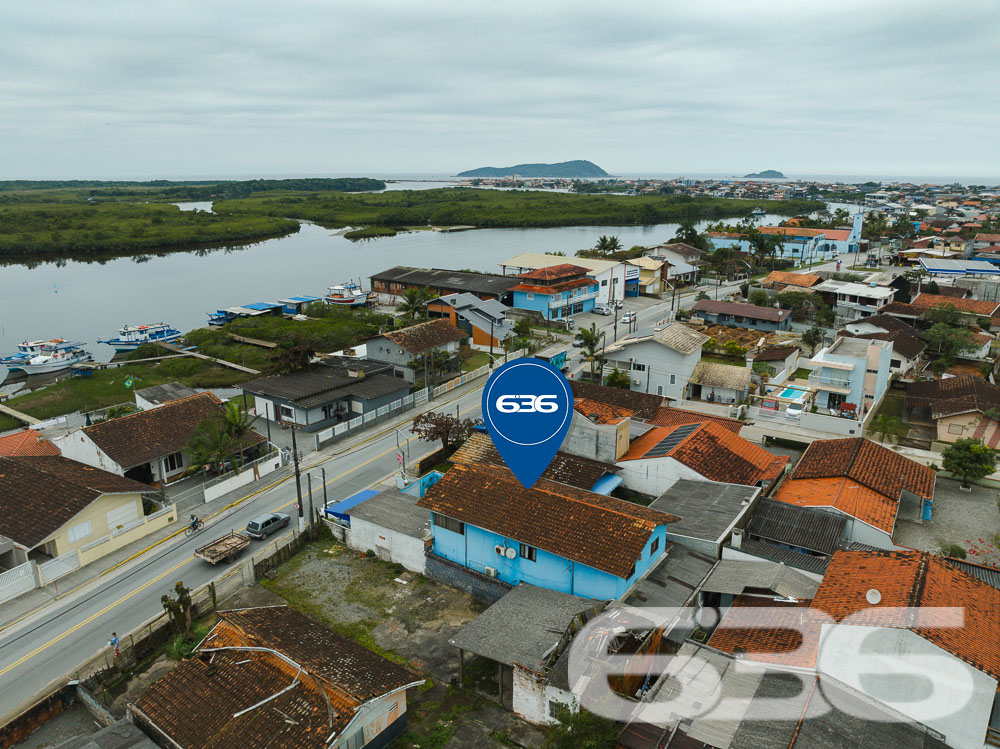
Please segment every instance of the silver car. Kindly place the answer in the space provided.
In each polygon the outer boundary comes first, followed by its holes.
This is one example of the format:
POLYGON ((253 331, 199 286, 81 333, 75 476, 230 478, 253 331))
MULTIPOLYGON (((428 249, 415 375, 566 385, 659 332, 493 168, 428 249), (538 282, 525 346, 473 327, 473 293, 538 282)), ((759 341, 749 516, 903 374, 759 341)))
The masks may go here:
POLYGON ((246 534, 255 539, 262 540, 272 533, 288 526, 290 522, 290 516, 284 513, 275 512, 259 516, 250 521, 246 527, 246 534))

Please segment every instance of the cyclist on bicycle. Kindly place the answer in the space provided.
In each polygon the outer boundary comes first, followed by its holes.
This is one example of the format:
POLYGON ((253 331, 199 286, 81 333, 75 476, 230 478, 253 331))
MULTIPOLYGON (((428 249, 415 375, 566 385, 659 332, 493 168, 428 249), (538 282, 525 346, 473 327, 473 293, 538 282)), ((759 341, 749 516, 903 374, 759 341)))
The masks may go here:
POLYGON ((189 522, 189 528, 193 531, 197 530, 199 519, 195 514, 191 514, 189 522))

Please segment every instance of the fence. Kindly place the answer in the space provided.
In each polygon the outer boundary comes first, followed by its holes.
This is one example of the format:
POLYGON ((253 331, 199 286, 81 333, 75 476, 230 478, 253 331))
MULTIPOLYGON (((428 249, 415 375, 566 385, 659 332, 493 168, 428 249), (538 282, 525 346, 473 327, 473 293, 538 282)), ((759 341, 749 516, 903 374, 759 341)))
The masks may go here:
POLYGON ((46 585, 75 570, 80 567, 79 551, 75 550, 70 553, 65 554, 38 565, 39 581, 41 586, 46 585))
MULTIPOLYGON (((316 449, 318 450, 329 444, 339 441, 357 432, 374 426, 400 414, 430 402, 431 389, 424 389, 365 414, 315 433, 316 449)), ((432 393, 435 398, 471 381, 488 375, 492 368, 485 365, 477 369, 467 372, 433 389, 432 393)), ((525 349, 507 354, 507 361, 527 356, 530 352, 525 349)))
POLYGON ((30 561, 0 573, 0 603, 16 597, 37 587, 37 581, 34 569, 34 563, 30 561))
POLYGON ((282 466, 283 462, 280 451, 276 451, 243 466, 239 473, 230 472, 206 481, 203 487, 203 502, 209 502, 235 489, 248 484, 276 470, 282 466))

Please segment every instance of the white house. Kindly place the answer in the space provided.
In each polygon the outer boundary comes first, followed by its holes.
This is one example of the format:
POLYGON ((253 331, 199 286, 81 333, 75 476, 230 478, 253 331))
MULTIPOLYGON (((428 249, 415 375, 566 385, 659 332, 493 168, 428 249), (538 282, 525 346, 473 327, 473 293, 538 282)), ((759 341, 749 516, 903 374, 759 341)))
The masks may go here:
POLYGON ((415 505, 421 496, 397 490, 387 490, 375 494, 344 512, 349 518, 349 527, 345 540, 348 546, 362 552, 373 550, 378 558, 397 563, 416 573, 424 574, 426 567, 425 545, 431 540, 431 511, 415 505))
POLYGON ((850 321, 878 314, 881 309, 893 301, 896 289, 892 287, 835 280, 829 280, 812 287, 829 303, 833 304, 835 313, 840 318, 850 321))
MULTIPOLYGON (((587 277, 597 281, 599 285, 596 302, 605 304, 624 299, 627 273, 626 262, 622 261, 574 257, 570 259, 546 254, 525 252, 500 263, 502 275, 519 275, 523 273, 569 262, 573 265, 587 269, 587 277)), ((640 276, 637 268, 634 274, 636 281, 640 276)))
POLYGON ((615 369, 629 374, 631 390, 654 394, 673 399, 684 399, 688 382, 701 357, 701 349, 709 337, 680 323, 674 323, 648 336, 625 339, 605 348, 605 375, 615 369))

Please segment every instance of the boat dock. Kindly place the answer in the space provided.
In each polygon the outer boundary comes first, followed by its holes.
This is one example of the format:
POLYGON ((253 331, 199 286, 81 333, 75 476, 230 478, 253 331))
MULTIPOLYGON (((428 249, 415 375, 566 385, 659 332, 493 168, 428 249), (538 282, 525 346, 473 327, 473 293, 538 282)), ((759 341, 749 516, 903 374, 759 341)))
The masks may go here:
POLYGON ((274 349, 278 347, 278 344, 274 342, 257 339, 230 333, 229 335, 232 340, 243 343, 269 349, 274 349))
POLYGON ((247 367, 193 351, 186 350, 169 343, 158 341, 155 344, 174 353, 181 354, 214 362, 220 365, 228 367, 244 372, 255 375, 262 374, 259 370, 247 367))
POLYGON ((0 402, 0 412, 15 418, 28 425, 31 426, 41 423, 41 420, 7 406, 0 402))

